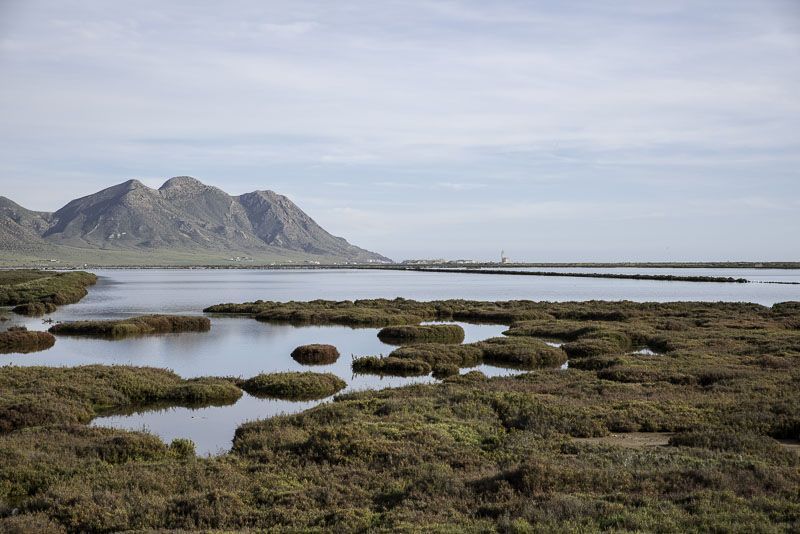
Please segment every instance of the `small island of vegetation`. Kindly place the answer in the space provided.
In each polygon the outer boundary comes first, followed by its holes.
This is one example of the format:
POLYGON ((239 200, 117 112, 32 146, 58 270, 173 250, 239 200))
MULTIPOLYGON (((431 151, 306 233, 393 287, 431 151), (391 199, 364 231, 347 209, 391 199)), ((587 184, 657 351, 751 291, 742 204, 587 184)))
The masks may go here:
POLYGON ((22 326, 15 326, 7 329, 6 331, 0 332, 0 353, 26 353, 45 350, 53 346, 55 342, 55 337, 51 334, 47 332, 35 331, 28 331, 26 327, 22 326))
POLYGON ((0 306, 15 306, 13 312, 25 315, 39 315, 53 312, 58 306, 77 302, 87 295, 87 288, 96 283, 97 279, 96 275, 81 271, 59 272, 40 270, 8 270, 0 272, 0 306))
POLYGON ((275 373, 261 374, 246 380, 240 383, 242 389, 254 396, 259 396, 289 400, 309 400, 325 398, 333 395, 346 387, 346 383, 340 378, 330 373, 298 372, 275 373))
POLYGON ((397 345, 411 343, 433 342, 440 343, 462 343, 465 336, 464 330, 461 326, 452 324, 428 324, 424 325, 412 325, 390 326, 382 328, 377 334, 379 339, 386 343, 397 345))
POLYGON ((204 332, 211 329, 211 320, 201 316, 148 315, 116 320, 98 320, 76 321, 57 323, 50 328, 49 332, 58 335, 97 336, 112 338, 150 334, 188 332, 204 332))
POLYGON ((292 351, 291 356, 296 362, 306 365, 325 365, 333 363, 337 361, 340 355, 338 350, 335 346, 327 344, 311 344, 298 347, 292 351))

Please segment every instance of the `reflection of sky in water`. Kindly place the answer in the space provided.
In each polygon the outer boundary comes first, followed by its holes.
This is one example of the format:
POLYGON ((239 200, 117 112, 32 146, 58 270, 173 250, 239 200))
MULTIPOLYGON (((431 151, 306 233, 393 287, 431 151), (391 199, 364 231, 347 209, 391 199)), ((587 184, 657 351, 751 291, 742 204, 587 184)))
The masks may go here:
MULTIPOLYGON (((353 356, 388 354, 397 347, 382 343, 377 336, 378 328, 353 329, 341 326, 297 326, 263 323, 247 317, 228 317, 212 316, 212 329, 208 332, 153 335, 112 340, 69 336, 58 336, 56 344, 48 350, 22 355, 0 355, 0 365, 10 363, 17 365, 55 365, 118 364, 169 368, 184 377, 211 376, 234 376, 249 377, 259 373, 292 370, 312 370, 333 373, 348 381, 353 389, 396 385, 387 377, 382 380, 373 376, 352 376, 350 364, 353 356), (307 366, 295 362, 289 355, 295 347, 311 343, 327 343, 337 347, 341 355, 335 364, 307 366)), ((461 323, 467 333, 466 343, 499 335, 508 327, 500 325, 472 325, 461 323)), ((399 379, 399 383, 406 383, 407 379, 399 379)))
MULTIPOLYGON (((399 296, 421 300, 456 298, 483 300, 531 299, 555 301, 601 299, 610 300, 660 301, 671 300, 751 301, 766 304, 800 298, 800 286, 753 284, 708 284, 618 280, 412 273, 379 271, 151 270, 97 271, 101 280, 79 304, 64 306, 48 317, 56 321, 98 318, 116 318, 148 313, 200 313, 203 308, 216 303, 267 300, 355 299, 399 296)), ((292 370, 312 370, 337 374, 348 382, 347 391, 398 386, 435 380, 430 377, 402 378, 352 374, 350 367, 352 356, 389 353, 394 348, 378 340, 377 329, 354 329, 336 326, 300 327, 260 323, 247 317, 212 317, 211 332, 158 335, 114 341, 60 336, 53 348, 37 353, 0 355, 0 365, 50 365, 121 364, 170 368, 184 377, 203 376, 252 376, 259 373, 292 370), (309 367, 297 364, 289 355, 296 346, 309 343, 330 343, 337 347, 342 355, 335 364, 309 367)), ((99 418, 92 423, 131 429, 146 428, 168 441, 176 437, 187 437, 195 441, 201 454, 228 450, 235 428, 243 422, 306 409, 321 401, 299 402, 257 399, 246 394, 232 406, 196 409, 172 408, 130 415, 99 418)), ((728 270, 688 271, 694 274, 789 280, 797 279, 796 273, 728 270)), ((464 325, 467 343, 499 335, 506 327, 498 325, 464 325)), ((0 330, 21 323, 36 331, 48 328, 41 318, 26 318, 9 314, 9 321, 0 324, 0 330)), ((478 369, 491 376, 519 373, 482 364, 478 369)))
MULTIPOLYGON (((212 317, 212 332, 156 336, 116 341, 59 338, 58 342, 71 341, 92 349, 81 351, 82 357, 93 362, 103 354, 113 351, 126 356, 104 359, 105 363, 121 363, 171 368, 183 376, 232 375, 247 377, 263 372, 296 371, 309 370, 334 373, 349 383, 345 391, 396 387, 413 383, 427 383, 435 381, 432 377, 396 377, 352 374, 350 365, 353 356, 372 354, 388 354, 394 347, 382 343, 377 337, 378 328, 354 329, 336 326, 299 327, 261 323, 249 318, 212 317), (337 346, 342 354, 335 364, 304 366, 294 361, 289 354, 296 346, 309 343, 328 343, 337 346), (142 359, 135 356, 140 353, 150 354, 142 359)), ((242 423, 283 413, 294 413, 316 405, 323 401, 298 402, 255 398, 245 394, 235 405, 194 409, 177 407, 129 415, 118 415, 98 418, 93 421, 94 425, 133 429, 146 428, 168 442, 177 437, 188 437, 195 442, 199 453, 206 454, 229 449, 234 430, 242 423)), ((461 323, 465 328, 469 342, 499 335, 507 327, 499 325, 470 325, 461 323)), ((519 372, 480 365, 480 370, 491 376, 519 372)), ((47 360, 46 351, 32 360, 47 360)), ((77 364, 74 359, 69 359, 70 366, 77 364)), ((89 363, 82 358, 79 363, 89 363)))
MULTIPOLYGON (((59 336, 55 346, 45 351, 23 355, 0 355, 0 364, 29 365, 54 365, 119 364, 168 368, 185 377, 206 376, 234 376, 249 377, 261 373, 310 370, 335 373, 348 383, 347 391, 396 387, 408 384, 434 382, 432 377, 399 377, 352 374, 351 357, 372 354, 389 354, 395 347, 382 343, 377 336, 378 328, 356 329, 339 326, 296 326, 262 323, 247 317, 223 317, 213 316, 211 332, 167 334, 112 340, 59 336), (296 346, 310 343, 328 343, 337 346, 341 354, 337 362, 329 365, 304 366, 294 361, 289 354, 296 346)), ((195 409, 175 407, 139 413, 96 418, 92 424, 137 430, 146 428, 166 441, 185 436, 194 441, 200 455, 229 449, 234 430, 244 422, 284 413, 299 412, 322 401, 299 402, 259 399, 246 394, 233 405, 195 409)), ((499 335, 507 328, 501 325, 472 325, 460 323, 465 328, 467 343, 499 335)), ((479 369, 490 376, 518 372, 484 366, 479 369)))

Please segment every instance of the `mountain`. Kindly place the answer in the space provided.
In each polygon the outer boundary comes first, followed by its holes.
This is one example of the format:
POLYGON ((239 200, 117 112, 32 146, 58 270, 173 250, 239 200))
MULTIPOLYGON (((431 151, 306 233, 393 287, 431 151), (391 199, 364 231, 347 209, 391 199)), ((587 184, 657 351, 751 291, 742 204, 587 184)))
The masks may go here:
POLYGON ((45 251, 52 247, 40 236, 48 227, 50 214, 28 210, 5 197, 0 196, 0 250, 9 250, 13 249, 31 252, 45 251))
POLYGON ((344 239, 328 233, 289 199, 272 191, 256 191, 238 196, 231 196, 218 188, 207 185, 192 177, 180 176, 169 179, 158 189, 153 189, 136 180, 130 180, 84 197, 73 200, 54 213, 29 211, 4 197, 0 197, 0 250, 30 251, 70 251, 73 255, 82 251, 115 251, 140 255, 155 254, 162 258, 171 251, 190 258, 192 254, 228 256, 256 256, 264 258, 362 262, 390 262, 388 258, 352 245, 344 239))

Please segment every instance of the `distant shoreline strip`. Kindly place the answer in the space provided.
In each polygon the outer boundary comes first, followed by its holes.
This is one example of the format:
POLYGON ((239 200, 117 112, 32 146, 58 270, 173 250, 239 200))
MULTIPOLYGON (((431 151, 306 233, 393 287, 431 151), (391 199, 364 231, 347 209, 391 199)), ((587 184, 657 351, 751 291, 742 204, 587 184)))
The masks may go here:
POLYGON ((660 281, 695 282, 700 283, 752 283, 744 278, 701 276, 681 276, 671 275, 637 274, 591 273, 569 273, 549 271, 517 271, 493 269, 458 269, 444 268, 382 267, 380 269, 419 272, 451 273, 464 274, 515 275, 520 276, 559 277, 614 279, 660 281))

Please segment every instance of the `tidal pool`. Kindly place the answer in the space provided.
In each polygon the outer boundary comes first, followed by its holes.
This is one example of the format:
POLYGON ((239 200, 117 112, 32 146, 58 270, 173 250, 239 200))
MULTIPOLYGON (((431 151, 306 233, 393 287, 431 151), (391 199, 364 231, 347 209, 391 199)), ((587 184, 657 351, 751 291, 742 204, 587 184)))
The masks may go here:
MULTIPOLYGON (((210 331, 133 337, 114 340, 59 335, 53 348, 36 353, 0 355, 0 365, 20 365, 71 366, 95 364, 148 366, 171 369, 183 377, 212 376, 238 376, 246 378, 262 373, 311 370, 336 374, 349 384, 345 391, 396 387, 408 384, 434 382, 432 377, 400 377, 352 374, 350 364, 353 356, 388 354, 397 347, 381 342, 377 336, 378 328, 352 328, 341 326, 296 326, 258 322, 250 317, 211 316, 212 326, 210 331), (306 366, 297 362, 289 356, 295 347, 312 343, 334 344, 342 354, 334 364, 306 366)), ((298 402, 255 398, 245 393, 241 399, 232 405, 196 408, 166 407, 98 417, 92 421, 92 425, 138 430, 147 429, 168 442, 177 437, 194 440, 198 454, 213 454, 229 449, 235 429, 244 422, 285 413, 295 413, 329 400, 298 402)), ((495 325, 458 323, 464 328, 467 343, 501 335, 507 326, 495 325)), ((520 371, 481 365, 478 369, 490 376, 519 373, 520 371)), ((30 328, 42 328, 48 325, 33 324, 27 319, 30 328)))

